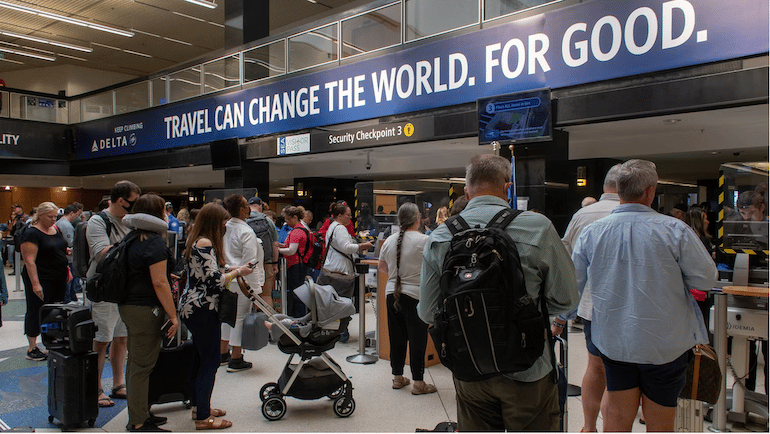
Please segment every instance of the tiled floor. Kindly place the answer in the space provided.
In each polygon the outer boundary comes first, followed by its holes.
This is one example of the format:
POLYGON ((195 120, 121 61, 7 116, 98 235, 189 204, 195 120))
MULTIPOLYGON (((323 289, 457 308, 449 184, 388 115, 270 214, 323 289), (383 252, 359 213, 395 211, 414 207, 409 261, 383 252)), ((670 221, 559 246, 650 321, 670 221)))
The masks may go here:
MULTIPOLYGON (((440 364, 426 368, 426 381, 434 383, 439 390, 436 394, 416 396, 411 394, 409 386, 399 390, 392 390, 389 361, 379 360, 373 364, 364 365, 347 362, 345 357, 359 353, 358 317, 354 316, 350 326, 351 338, 348 343, 339 343, 329 353, 340 365, 354 385, 355 412, 348 418, 334 416, 331 400, 326 398, 308 401, 286 398, 288 411, 280 421, 270 422, 261 415, 261 402, 257 394, 264 383, 276 382, 288 357, 272 344, 256 352, 246 352, 246 359, 254 364, 254 369, 230 374, 222 367, 219 372, 211 405, 228 410, 227 418, 235 423, 229 432, 414 432, 417 428, 431 429, 443 421, 456 420, 455 395, 450 372, 440 364)), ((40 432, 61 430, 58 425, 49 424, 46 404, 47 380, 45 364, 27 361, 23 357, 26 339, 22 331, 24 307, 23 292, 15 292, 15 276, 6 276, 12 304, 3 308, 3 326, 0 330, 0 428, 31 427, 40 432)), ((578 328, 574 328, 570 334, 568 373, 569 383, 579 385, 585 368, 586 356, 583 334, 578 328)), ((154 413, 168 417, 169 421, 165 428, 175 431, 193 431, 195 427, 189 412, 180 402, 153 406, 154 413)), ((117 400, 115 407, 101 411, 95 427, 83 431, 124 432, 127 419, 125 401, 117 400)), ((580 397, 569 397, 568 402, 568 432, 580 432, 583 420, 580 397)), ((767 427, 758 425, 738 426, 731 426, 733 431, 767 431, 767 427)), ((367 304, 366 320, 368 331, 374 330, 375 323, 371 305, 367 304)), ((103 380, 106 391, 112 386, 108 362, 103 380)), ((643 432, 646 428, 636 420, 633 432, 643 432)), ((601 430, 601 418, 597 424, 601 430)))

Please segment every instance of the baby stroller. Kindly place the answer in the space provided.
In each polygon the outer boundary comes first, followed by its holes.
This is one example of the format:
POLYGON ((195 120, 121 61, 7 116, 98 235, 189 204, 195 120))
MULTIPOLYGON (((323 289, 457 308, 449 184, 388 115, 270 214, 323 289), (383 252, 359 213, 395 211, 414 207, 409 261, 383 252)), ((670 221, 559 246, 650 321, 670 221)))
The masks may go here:
POLYGON ((302 318, 293 318, 277 313, 260 298, 256 297, 259 308, 266 314, 272 324, 270 332, 272 338, 282 352, 290 355, 288 360, 278 381, 265 384, 260 391, 260 397, 262 401, 262 413, 265 418, 272 421, 281 419, 286 412, 287 406, 284 397, 289 396, 299 399, 312 400, 327 397, 333 399, 333 410, 338 417, 349 417, 356 407, 352 395, 352 384, 340 367, 325 351, 334 347, 341 334, 345 331, 355 309, 350 299, 339 297, 331 286, 316 285, 309 276, 305 283, 293 291, 311 312, 302 318), (295 355, 299 355, 300 361, 296 364, 292 364, 295 355))

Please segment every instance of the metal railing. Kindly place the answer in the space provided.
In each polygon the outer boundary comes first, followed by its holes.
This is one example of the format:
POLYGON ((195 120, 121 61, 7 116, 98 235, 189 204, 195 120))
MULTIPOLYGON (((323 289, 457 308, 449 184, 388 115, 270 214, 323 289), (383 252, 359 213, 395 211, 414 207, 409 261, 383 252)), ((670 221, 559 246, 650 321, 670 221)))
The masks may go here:
POLYGON ((533 0, 525 3, 528 7, 516 11, 499 0, 459 0, 453 3, 442 0, 379 0, 360 10, 354 10, 343 16, 313 23, 311 27, 285 36, 265 38, 239 51, 227 54, 190 66, 155 74, 143 80, 77 97, 67 97, 15 91, 1 91, 0 118, 21 119, 64 124, 73 124, 132 112, 226 90, 236 90, 279 77, 332 64, 341 64, 360 56, 416 42, 426 38, 457 31, 499 20, 510 19, 515 15, 565 0, 533 0))

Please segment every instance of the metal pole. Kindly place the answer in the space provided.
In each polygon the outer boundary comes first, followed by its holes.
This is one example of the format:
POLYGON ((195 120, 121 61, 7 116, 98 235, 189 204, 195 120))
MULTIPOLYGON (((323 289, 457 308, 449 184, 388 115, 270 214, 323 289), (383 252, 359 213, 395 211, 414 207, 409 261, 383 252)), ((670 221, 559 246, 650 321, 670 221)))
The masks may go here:
POLYGON ((715 304, 714 313, 714 339, 715 349, 718 359, 720 369, 723 374, 723 378, 720 395, 713 409, 713 423, 709 430, 715 432, 725 432, 729 431, 726 427, 727 419, 726 396, 726 385, 727 377, 726 373, 727 361, 727 294, 722 292, 714 293, 715 304))
POLYGON ((287 313, 287 279, 286 262, 286 258, 282 256, 280 259, 280 283, 278 286, 280 291, 281 305, 281 311, 285 316, 287 313))
POLYGON ((16 280, 15 291, 18 292, 22 291, 21 286, 22 279, 21 276, 21 254, 19 251, 15 251, 14 254, 15 258, 14 262, 15 276, 14 276, 16 280))
POLYGON ((378 357, 372 355, 366 354, 365 305, 365 278, 368 271, 369 264, 356 263, 355 267, 358 278, 359 302, 359 353, 346 358, 347 362, 362 364, 370 364, 375 363, 378 359, 378 357))

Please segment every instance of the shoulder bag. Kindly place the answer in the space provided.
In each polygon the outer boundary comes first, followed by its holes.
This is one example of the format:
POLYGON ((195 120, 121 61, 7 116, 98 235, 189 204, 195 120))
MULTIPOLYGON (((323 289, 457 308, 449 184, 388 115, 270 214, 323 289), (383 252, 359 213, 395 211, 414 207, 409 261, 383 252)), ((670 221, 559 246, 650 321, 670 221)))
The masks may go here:
MULTIPOLYGON (((339 296, 348 298, 352 298, 356 285, 356 278, 355 274, 346 274, 336 271, 331 271, 326 268, 322 268, 316 283, 322 285, 329 285, 333 287, 339 296)), ((327 252, 331 248, 337 251, 348 259, 353 263, 353 259, 348 255, 347 256, 332 246, 332 241, 334 236, 334 232, 333 230, 325 250, 327 252)))
POLYGON ((219 296, 218 307, 217 311, 218 319, 223 323, 230 325, 231 327, 235 327, 238 301, 238 294, 232 291, 228 288, 223 288, 219 296))

